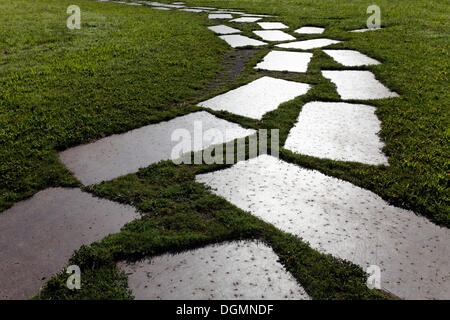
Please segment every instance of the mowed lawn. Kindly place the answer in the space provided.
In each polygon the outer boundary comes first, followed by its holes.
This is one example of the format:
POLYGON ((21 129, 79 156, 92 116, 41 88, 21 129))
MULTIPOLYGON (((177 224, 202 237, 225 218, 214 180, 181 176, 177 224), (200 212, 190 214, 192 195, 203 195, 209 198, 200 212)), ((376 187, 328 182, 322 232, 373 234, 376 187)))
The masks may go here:
POLYGON ((77 183, 57 160, 56 151, 98 138, 174 117, 178 114, 185 113, 187 109, 181 106, 210 80, 220 68, 221 56, 228 46, 216 41, 216 37, 205 28, 206 20, 188 13, 171 13, 143 8, 90 1, 66 1, 56 0, 34 1, 7 0, 0 2, 1 19, 0 27, 0 212, 15 202, 49 186, 72 185, 77 183), (71 4, 79 4, 82 14, 82 30, 70 30, 66 27, 67 7, 71 4))
MULTIPOLYGON (((233 60, 227 58, 234 51, 205 27, 212 24, 205 15, 89 1, 19 1, 5 0, 0 3, 2 13, 0 45, 0 152, 0 211, 48 186, 75 186, 80 184, 57 160, 57 151, 68 147, 171 118, 197 109, 195 103, 253 80, 264 74, 315 85, 307 94, 284 104, 258 121, 220 112, 214 114, 250 128, 279 128, 282 146, 304 103, 310 101, 340 101, 333 84, 321 76, 322 69, 345 69, 319 50, 314 50, 314 57, 306 74, 271 73, 253 70, 253 66, 271 49, 265 48, 255 50, 241 73, 224 81, 216 81, 233 60), (78 4, 82 11, 82 30, 68 30, 65 25, 66 9, 69 4, 78 4)), ((449 3, 414 0, 400 3, 384 0, 375 2, 381 7, 383 30, 353 34, 346 31, 365 27, 367 1, 299 0, 237 0, 233 1, 186 1, 190 5, 243 9, 249 12, 279 15, 274 21, 282 21, 293 29, 306 25, 326 26, 326 37, 344 41, 334 47, 354 49, 381 61, 381 65, 354 69, 371 70, 383 84, 400 94, 401 98, 366 101, 377 108, 377 115, 382 122, 381 136, 385 143, 390 166, 375 166, 334 161, 299 155, 281 149, 280 155, 284 160, 340 178, 375 192, 390 203, 413 210, 446 227, 450 226, 448 178, 450 113, 449 80, 449 3)), ((122 232, 76 252, 71 260, 83 270, 83 288, 72 293, 65 286, 66 274, 62 273, 49 282, 40 298, 130 298, 125 279, 113 266, 121 259, 134 259, 169 251, 177 251, 223 240, 255 238, 266 242, 274 249, 287 269, 297 278, 310 296, 316 299, 367 299, 388 298, 382 292, 366 289, 364 271, 352 264, 321 254, 293 236, 286 234, 214 196, 193 180, 196 174, 218 169, 224 166, 176 166, 170 162, 162 162, 130 175, 84 189, 99 196, 134 205, 144 214, 143 219, 127 225, 122 232)), ((248 35, 256 25, 238 25, 248 35)), ((311 37, 298 35, 299 40, 311 37)))

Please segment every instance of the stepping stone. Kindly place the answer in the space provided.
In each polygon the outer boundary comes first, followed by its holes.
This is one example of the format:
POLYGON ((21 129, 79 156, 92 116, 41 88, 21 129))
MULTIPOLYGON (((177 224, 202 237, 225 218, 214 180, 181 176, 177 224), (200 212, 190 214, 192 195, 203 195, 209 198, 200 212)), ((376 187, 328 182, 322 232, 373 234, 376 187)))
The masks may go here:
POLYGON ((272 15, 258 14, 246 13, 242 15, 244 16, 259 17, 275 17, 272 15))
POLYGON ((302 168, 267 155, 262 155, 256 158, 240 162, 230 168, 196 176, 196 181, 210 186, 215 194, 223 197, 235 205, 286 232, 296 235, 309 243, 311 247, 323 253, 331 254, 339 258, 348 260, 360 266, 365 270, 370 265, 378 265, 381 270, 381 287, 403 299, 450 299, 450 266, 448 260, 450 253, 450 230, 437 226, 413 212, 392 206, 375 194, 344 181, 323 174, 317 171, 302 168))
POLYGON ((295 98, 306 93, 310 89, 310 85, 302 83, 273 78, 265 76, 238 88, 225 93, 203 102, 199 103, 200 106, 219 111, 225 111, 247 117, 261 120, 264 114, 277 109, 280 104, 295 98))
POLYGON ((241 35, 224 35, 218 37, 225 41, 232 47, 235 48, 239 47, 252 46, 259 46, 266 45, 267 43, 241 35))
POLYGON ((179 9, 179 11, 192 12, 197 13, 204 12, 204 10, 200 9, 185 8, 183 9, 179 9))
POLYGON ((326 78, 329 79, 336 85, 338 93, 342 99, 357 99, 361 100, 380 99, 394 97, 399 97, 397 93, 391 91, 382 84, 375 78, 374 74, 369 71, 322 71, 322 75, 326 78))
POLYGON ((225 25, 219 25, 215 26, 212 26, 207 28, 218 34, 226 34, 239 33, 242 31, 237 29, 229 27, 225 25))
POLYGON ((325 28, 319 27, 310 27, 304 26, 306 27, 302 27, 294 31, 295 33, 304 34, 320 34, 324 32, 325 28))
POLYGON ((230 14, 243 15, 244 13, 239 11, 235 11, 223 9, 224 10, 213 11, 210 13, 222 13, 222 14, 226 13, 230 14))
POLYGON ((355 32, 359 33, 363 32, 372 31, 378 30, 383 28, 379 27, 377 28, 369 28, 359 29, 349 31, 351 32, 355 32))
POLYGON ((136 172, 140 169, 163 160, 168 160, 172 158, 172 149, 180 143, 173 141, 171 137, 175 130, 187 130, 192 137, 196 137, 196 132, 200 129, 200 135, 211 129, 222 132, 226 139, 213 143, 204 137, 203 145, 196 143, 189 151, 199 151, 211 145, 230 141, 253 134, 255 130, 247 130, 236 124, 216 117, 206 112, 202 111, 175 118, 169 121, 150 125, 118 135, 114 135, 104 138, 92 143, 71 148, 60 153, 59 157, 63 164, 85 185, 90 185, 110 180, 123 175, 136 172), (199 127, 197 131, 194 130, 199 127))
POLYGON ((66 266, 71 255, 82 246, 100 240, 110 234, 119 232, 123 225, 140 217, 133 207, 94 197, 90 194, 83 192, 79 189, 57 188, 51 188, 39 192, 29 199, 18 203, 0 214, 0 299, 26 299, 38 293, 42 285, 66 266))
POLYGON ((142 6, 142 4, 138 3, 129 3, 131 2, 125 4, 129 5, 140 6, 142 6))
POLYGON ((261 17, 241 17, 239 18, 235 18, 237 19, 230 20, 230 22, 247 23, 255 22, 262 19, 261 17))
POLYGON ((209 14, 208 17, 210 19, 230 19, 234 17, 230 14, 209 14))
POLYGON ((210 10, 216 10, 216 8, 208 7, 203 7, 199 6, 201 7, 191 7, 195 9, 210 10))
POLYGON ((176 5, 185 5, 185 3, 183 2, 174 2, 171 4, 176 5))
POLYGON ((376 65, 380 64, 380 62, 361 53, 357 51, 353 50, 323 50, 326 54, 330 56, 337 62, 345 66, 351 66, 349 67, 357 66, 372 65, 376 65))
POLYGON ((279 51, 271 51, 264 57, 262 62, 258 63, 255 67, 255 69, 261 69, 275 71, 304 72, 307 72, 308 65, 313 55, 312 53, 301 52, 279 51))
POLYGON ((310 298, 304 290, 293 277, 278 261, 278 257, 271 248, 262 243, 254 241, 237 241, 212 245, 201 248, 176 254, 166 254, 131 263, 119 262, 119 268, 128 274, 128 284, 136 300, 218 300, 247 299, 251 300, 278 299, 310 300, 310 298))
POLYGON ((168 4, 156 2, 149 2, 150 5, 159 7, 176 8, 183 8, 186 6, 182 5, 168 4))
POLYGON ((292 36, 282 31, 278 30, 256 30, 258 31, 253 31, 253 32, 264 40, 269 41, 282 41, 295 40, 295 37, 292 36))
POLYGON ((290 28, 282 23, 278 22, 259 22, 258 25, 263 29, 269 30, 270 29, 281 29, 290 28))
POLYGON ((162 10, 167 10, 165 11, 170 10, 172 9, 165 7, 159 7, 153 6, 155 7, 151 7, 151 9, 162 10))
POLYGON ((380 122, 375 114, 376 108, 368 105, 329 102, 311 102, 304 105, 295 125, 290 131, 287 139, 284 148, 296 153, 322 158, 343 161, 351 161, 375 165, 382 164, 388 165, 388 161, 382 150, 384 145, 380 140, 377 134, 381 130, 380 126, 380 122))
POLYGON ((334 44, 340 43, 341 41, 334 40, 330 39, 323 38, 319 39, 315 39, 300 41, 293 42, 281 44, 276 45, 276 47, 284 48, 299 49, 306 50, 328 46, 334 44))

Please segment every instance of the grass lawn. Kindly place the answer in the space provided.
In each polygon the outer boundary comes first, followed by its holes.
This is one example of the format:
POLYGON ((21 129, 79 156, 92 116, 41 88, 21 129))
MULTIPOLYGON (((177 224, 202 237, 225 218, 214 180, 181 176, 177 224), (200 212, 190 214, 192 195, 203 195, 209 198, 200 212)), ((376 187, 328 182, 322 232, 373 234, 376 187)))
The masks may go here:
MULTIPOLYGON (((319 50, 314 50, 314 57, 306 74, 276 73, 253 70, 254 66, 271 48, 233 50, 205 27, 212 24, 205 15, 89 1, 31 0, 2 0, 0 4, 2 15, 0 27, 0 211, 48 186, 80 186, 79 182, 59 163, 56 153, 65 148, 197 110, 196 103, 266 75, 315 85, 308 94, 284 104, 258 121, 220 112, 211 113, 250 128, 280 128, 281 147, 303 106, 308 101, 340 101, 333 84, 321 76, 320 69, 345 69, 319 50), (80 5, 82 12, 82 30, 68 30, 65 25, 66 9, 69 4, 80 5)), ((294 29, 305 25, 326 26, 325 37, 344 41, 332 47, 354 49, 381 61, 381 65, 353 69, 371 70, 383 84, 400 94, 401 98, 366 101, 377 108, 377 114, 382 123, 381 136, 385 143, 390 166, 375 166, 327 160, 297 155, 281 148, 280 157, 289 162, 315 169, 373 191, 391 203, 412 210, 443 226, 450 227, 448 178, 450 99, 448 90, 449 54, 449 3, 414 0, 398 3, 382 0, 376 2, 381 8, 383 30, 363 33, 350 33, 346 30, 365 28, 367 1, 297 0, 186 1, 191 5, 242 9, 254 13, 277 14, 277 19, 294 29)), ((282 262, 300 282, 310 296, 316 299, 387 298, 382 292, 366 289, 364 273, 359 267, 319 253, 297 238, 284 233, 213 195, 193 180, 194 174, 218 169, 223 166, 176 166, 169 162, 163 162, 129 175, 85 189, 99 196, 134 205, 143 213, 143 219, 127 225, 122 232, 76 252, 72 260, 82 268, 84 286, 75 293, 66 289, 64 272, 51 280, 40 298, 129 298, 125 279, 115 270, 114 263, 122 259, 132 259, 168 251, 177 251, 223 240, 254 238, 266 242, 277 252, 282 262)), ((254 24, 238 24, 249 35, 254 24)), ((300 40, 312 37, 297 35, 300 40)))

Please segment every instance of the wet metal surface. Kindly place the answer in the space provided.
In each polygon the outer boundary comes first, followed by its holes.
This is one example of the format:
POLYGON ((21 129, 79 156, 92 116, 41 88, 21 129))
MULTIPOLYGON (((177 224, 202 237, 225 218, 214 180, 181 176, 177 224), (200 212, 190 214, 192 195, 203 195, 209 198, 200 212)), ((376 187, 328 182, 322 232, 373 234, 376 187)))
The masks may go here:
POLYGON ((289 28, 289 27, 282 23, 278 22, 258 22, 258 25, 263 29, 269 30, 270 29, 284 29, 289 28))
POLYGON ((338 93, 342 99, 357 99, 361 100, 380 99, 394 97, 399 97, 396 93, 391 91, 382 84, 375 78, 374 74, 369 71, 360 71, 353 70, 351 71, 322 71, 322 75, 326 78, 329 79, 336 85, 338 93))
POLYGON ((228 43, 231 47, 235 48, 239 47, 252 46, 259 46, 266 45, 267 43, 241 35, 226 35, 222 36, 218 36, 222 39, 228 43))
POLYGON ((109 234, 119 232, 122 226, 132 220, 139 218, 139 214, 131 207, 95 197, 78 189, 58 188, 50 188, 35 194, 32 198, 15 204, 12 208, 0 213, 0 299, 26 299, 38 293, 40 287, 54 275, 62 270, 75 250, 79 249, 82 245, 87 244, 100 240, 109 234))
POLYGON ((146 300, 167 299, 182 300, 251 299, 288 299, 305 300, 310 298, 303 289, 278 261, 278 257, 271 248, 262 243, 251 241, 237 241, 218 244, 176 254, 167 254, 147 259, 134 263, 120 263, 118 267, 128 274, 128 283, 136 300, 146 300))
POLYGON ((153 163, 170 159, 174 147, 180 144, 179 137, 172 141, 172 134, 177 130, 188 130, 191 139, 189 151, 198 151, 216 143, 227 142, 225 141, 218 141, 214 143, 203 137, 203 146, 198 143, 193 144, 195 124, 197 122, 200 133, 204 133, 210 129, 214 129, 219 131, 229 138, 229 141, 250 135, 255 131, 245 129, 234 123, 221 119, 202 111, 175 118, 169 121, 150 125, 118 135, 113 135, 89 144, 77 146, 60 153, 59 157, 63 164, 85 185, 97 184, 129 173, 137 172, 139 168, 146 167, 153 163))
POLYGON ((323 174, 314 170, 308 170, 267 155, 262 155, 256 158, 239 163, 228 169, 196 176, 196 181, 205 183, 211 187, 214 193, 223 197, 240 208, 251 213, 285 231, 301 237, 315 249, 358 264, 365 270, 370 265, 378 265, 381 270, 381 287, 404 299, 450 299, 450 267, 448 258, 450 254, 450 230, 435 225, 423 217, 415 215, 413 212, 392 206, 375 194, 344 181, 323 174))
POLYGON ((278 30, 258 30, 252 32, 256 34, 256 35, 267 41, 282 41, 295 40, 295 37, 292 36, 282 31, 278 30))
POLYGON ((330 56, 337 62, 345 66, 349 66, 353 67, 353 66, 376 65, 380 64, 380 62, 361 53, 357 51, 353 50, 323 50, 326 54, 330 56))
POLYGON ((199 103, 200 106, 206 107, 215 110, 221 110, 251 118, 260 120, 264 114, 277 108, 282 103, 291 100, 300 95, 304 94, 310 89, 310 85, 302 83, 273 78, 265 76, 238 88, 225 93, 203 102, 199 103))
POLYGON ((270 52, 264 57, 262 61, 255 66, 256 69, 261 69, 275 71, 303 72, 301 73, 307 72, 308 65, 313 55, 312 53, 301 52, 281 51, 277 51, 275 50, 270 52))
POLYGON ((352 161, 375 165, 382 164, 388 165, 387 159, 381 150, 384 145, 377 134, 380 130, 380 122, 375 114, 376 108, 368 105, 329 102, 311 102, 304 105, 295 125, 290 131, 284 147, 296 153, 308 155, 321 158, 344 161, 352 161))
POLYGON ((304 34, 320 34, 324 32, 325 28, 317 27, 310 27, 304 26, 306 27, 302 27, 294 31, 295 33, 304 34))
POLYGON ((219 25, 215 26, 212 26, 207 28, 214 32, 218 34, 226 34, 239 33, 242 31, 237 29, 229 27, 225 25, 219 25))
POLYGON ((276 47, 285 48, 297 49, 306 50, 328 46, 334 44, 340 43, 341 41, 334 40, 330 39, 323 38, 319 39, 314 39, 310 40, 298 41, 286 43, 276 45, 276 47))

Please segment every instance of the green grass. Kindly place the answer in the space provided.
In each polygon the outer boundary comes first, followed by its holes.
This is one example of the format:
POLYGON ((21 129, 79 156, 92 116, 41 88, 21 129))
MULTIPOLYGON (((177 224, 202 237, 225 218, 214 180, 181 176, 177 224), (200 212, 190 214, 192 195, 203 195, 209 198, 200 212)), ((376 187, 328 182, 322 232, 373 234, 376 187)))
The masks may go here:
MULTIPOLYGON (((198 109, 194 103, 249 82, 265 74, 315 85, 308 94, 284 104, 258 121, 222 112, 212 113, 250 128, 278 128, 283 144, 303 105, 310 100, 339 101, 334 85, 320 74, 320 69, 345 69, 319 50, 314 50, 314 57, 306 74, 276 73, 257 71, 252 68, 271 48, 256 49, 242 72, 218 73, 232 67, 237 58, 223 41, 205 28, 211 23, 204 15, 88 1, 19 1, 5 0, 0 3, 2 14, 0 34, 0 211, 48 186, 75 186, 80 185, 57 160, 56 151, 105 136, 167 119, 198 109), (70 31, 65 27, 66 9, 69 4, 78 4, 82 10, 82 29, 70 31)), ((323 36, 344 41, 331 47, 355 49, 381 61, 382 65, 354 69, 371 70, 382 83, 400 94, 400 98, 364 102, 375 106, 382 125, 380 135, 386 144, 385 153, 389 156, 390 166, 371 166, 355 163, 339 162, 294 154, 281 148, 280 155, 284 160, 343 179, 375 192, 391 203, 414 211, 443 226, 450 227, 449 192, 449 139, 450 99, 448 91, 449 52, 449 3, 413 0, 399 4, 386 0, 377 0, 382 12, 382 31, 349 34, 347 30, 365 27, 367 1, 298 0, 188 1, 189 4, 241 9, 254 13, 277 14, 276 21, 282 21, 291 27, 288 32, 304 25, 326 26, 323 36)), ((319 253, 297 238, 281 232, 213 195, 193 181, 194 173, 219 169, 223 166, 175 166, 167 161, 131 175, 86 189, 99 196, 134 205, 144 214, 143 219, 127 225, 122 232, 76 252, 72 260, 82 267, 84 283, 82 290, 73 293, 64 288, 66 274, 62 273, 50 281, 40 298, 58 299, 83 298, 130 298, 124 279, 113 266, 120 259, 135 259, 168 251, 179 251, 218 241, 254 238, 268 243, 313 299, 370 299, 384 297, 381 293, 367 289, 364 284, 365 277, 360 268, 319 253)), ((249 35, 254 24, 235 24, 249 35)), ((297 35, 300 40, 318 37, 297 35)))
POLYGON ((216 37, 205 28, 206 20, 188 13, 174 13, 109 3, 101 3, 90 1, 8 1, 0 2, 2 15, 0 37, 1 64, 0 73, 0 210, 4 210, 15 202, 49 186, 78 184, 57 160, 56 151, 105 136, 174 117, 189 110, 184 104, 186 100, 195 95, 213 78, 220 67, 221 57, 228 48, 224 43, 210 44, 216 37), (66 26, 66 8, 70 3, 81 6, 82 20, 82 30, 69 30, 66 26))
POLYGON ((217 169, 221 166, 193 166, 185 165, 177 166, 167 161, 118 179, 87 188, 91 192, 100 197, 105 197, 118 202, 134 205, 143 213, 143 218, 126 225, 122 232, 109 236, 99 243, 80 249, 73 257, 71 263, 79 265, 87 285, 74 292, 67 289, 66 284, 68 275, 63 272, 49 281, 46 288, 40 294, 40 299, 118 299, 127 297, 127 289, 123 282, 123 274, 117 273, 113 262, 125 259, 134 260, 166 252, 177 252, 211 243, 235 239, 258 239, 265 242, 273 248, 286 268, 297 278, 308 293, 315 299, 382 299, 387 297, 382 293, 374 290, 369 290, 365 284, 366 276, 360 268, 347 262, 343 262, 328 255, 321 254, 296 237, 282 232, 272 226, 233 206, 223 199, 212 194, 201 185, 193 181, 195 174, 217 169))

